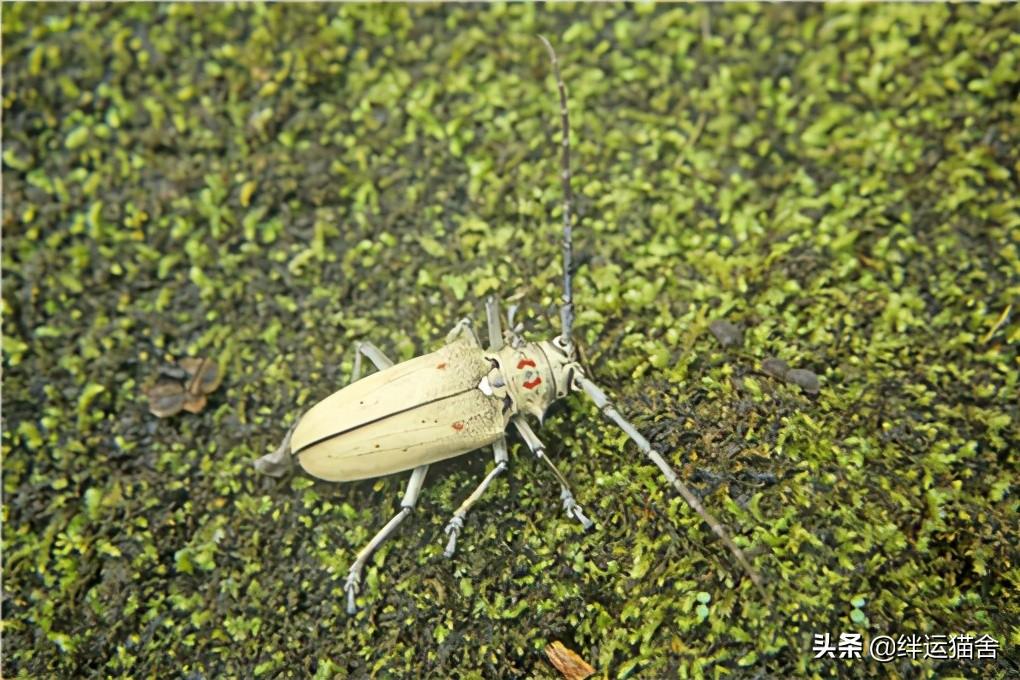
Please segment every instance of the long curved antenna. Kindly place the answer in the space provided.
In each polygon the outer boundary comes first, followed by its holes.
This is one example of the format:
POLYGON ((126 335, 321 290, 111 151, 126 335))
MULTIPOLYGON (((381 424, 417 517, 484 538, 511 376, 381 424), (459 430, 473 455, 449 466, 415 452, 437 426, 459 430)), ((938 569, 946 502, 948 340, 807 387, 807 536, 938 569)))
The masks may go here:
POLYGON ((684 499, 707 524, 733 555, 761 593, 768 597, 761 578, 742 551, 733 541, 721 523, 705 509, 698 499, 677 475, 666 460, 659 454, 631 423, 622 417, 603 390, 582 374, 577 373, 574 378, 576 386, 586 394, 606 417, 617 425, 638 447, 645 456, 658 467, 665 477, 684 499))
POLYGON ((572 261, 572 232, 571 209, 573 198, 571 187, 569 132, 569 119, 566 89, 561 76, 557 55, 549 41, 543 35, 537 36, 547 49, 552 63, 559 93, 561 113, 562 135, 561 178, 563 189, 563 266, 564 288, 560 311, 561 323, 560 343, 571 353, 573 349, 572 333, 574 318, 571 271, 572 261))

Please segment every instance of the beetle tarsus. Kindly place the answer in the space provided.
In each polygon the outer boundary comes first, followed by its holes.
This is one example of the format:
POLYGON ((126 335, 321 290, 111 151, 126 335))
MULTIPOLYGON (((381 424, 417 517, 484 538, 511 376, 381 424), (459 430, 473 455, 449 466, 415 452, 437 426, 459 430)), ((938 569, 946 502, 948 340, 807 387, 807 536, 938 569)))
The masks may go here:
POLYGON ((347 594, 347 611, 348 615, 354 615, 357 611, 355 599, 360 586, 360 575, 355 571, 353 565, 344 584, 344 589, 347 594))
POLYGON ((452 558, 456 550, 456 544, 457 538, 464 525, 464 517, 461 513, 457 513, 451 519, 444 531, 449 537, 444 553, 445 558, 452 558))
POLYGON ((552 461, 545 455, 544 446, 525 419, 518 415, 511 419, 525 443, 535 456, 547 465, 561 486, 561 498, 563 502, 563 507, 567 515, 581 522, 586 531, 595 525, 583 512, 577 503, 569 487, 569 483, 556 467, 552 461))
POLYGON ((574 498, 568 488, 563 487, 561 491, 561 498, 563 502, 563 507, 568 516, 570 516, 580 521, 585 531, 588 530, 595 525, 588 517, 584 515, 583 511, 574 498))
POLYGON ((275 477, 279 477, 289 472, 292 466, 292 457, 290 447, 291 437, 297 425, 297 420, 288 431, 281 445, 272 453, 259 458, 254 461, 253 465, 258 472, 264 474, 275 477))

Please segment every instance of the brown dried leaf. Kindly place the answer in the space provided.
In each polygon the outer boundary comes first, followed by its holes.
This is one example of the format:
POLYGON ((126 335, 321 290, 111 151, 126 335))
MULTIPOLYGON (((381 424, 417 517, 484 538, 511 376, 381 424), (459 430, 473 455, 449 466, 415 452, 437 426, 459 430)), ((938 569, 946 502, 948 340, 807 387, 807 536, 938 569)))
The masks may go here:
POLYGON ((159 367, 159 380, 169 380, 183 382, 190 379, 190 374, 178 365, 175 364, 171 365, 163 365, 159 367))
POLYGON ((149 400, 149 412, 157 417, 164 418, 172 416, 180 412, 185 405, 186 395, 183 385, 177 382, 159 382, 146 390, 145 393, 149 400))
POLYGON ((183 404, 183 409, 191 413, 196 414, 200 412, 205 408, 207 401, 205 395, 196 395, 188 393, 183 404))
POLYGON ((567 648, 560 641, 554 641, 545 647, 545 652, 553 666, 557 668, 566 680, 584 680, 595 673, 595 669, 586 662, 575 652, 567 648))
POLYGON ((188 357, 179 361, 179 366, 187 372, 189 377, 187 390, 193 394, 209 394, 216 390, 222 381, 222 375, 216 362, 207 358, 188 357))
POLYGON ((176 365, 161 367, 159 376, 155 385, 147 389, 145 393, 149 400, 149 409, 152 414, 161 418, 171 417, 183 410, 193 413, 200 413, 207 405, 206 395, 211 393, 220 385, 222 375, 216 362, 207 358, 190 357, 180 360, 176 365))

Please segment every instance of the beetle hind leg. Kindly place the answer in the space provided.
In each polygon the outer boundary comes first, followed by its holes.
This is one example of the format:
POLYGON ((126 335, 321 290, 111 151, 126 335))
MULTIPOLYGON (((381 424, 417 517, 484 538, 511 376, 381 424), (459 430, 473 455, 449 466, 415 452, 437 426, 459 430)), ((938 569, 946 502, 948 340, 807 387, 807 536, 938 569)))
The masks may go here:
POLYGON ((414 469, 401 502, 401 510, 395 515, 390 520, 357 555, 355 561, 350 567, 344 588, 347 594, 347 612, 351 615, 355 614, 357 610, 355 599, 361 583, 361 573, 370 556, 396 529, 399 525, 412 511, 417 501, 424 483, 425 478, 429 465, 424 465, 414 469))
POLYGON ((468 498, 461 504, 445 528, 445 532, 448 536, 448 542, 444 552, 445 557, 450 558, 455 554, 457 537, 464 526, 464 520, 468 511, 473 504, 477 502, 495 478, 507 469, 509 458, 506 443, 505 436, 502 436, 493 443, 496 467, 490 471, 468 498))
POLYGON ((287 473, 292 468, 292 458, 290 448, 290 443, 292 435, 297 426, 298 421, 296 419, 285 436, 284 440, 281 444, 274 452, 261 457, 255 460, 253 464, 255 468, 259 473, 275 477, 279 477, 287 473))

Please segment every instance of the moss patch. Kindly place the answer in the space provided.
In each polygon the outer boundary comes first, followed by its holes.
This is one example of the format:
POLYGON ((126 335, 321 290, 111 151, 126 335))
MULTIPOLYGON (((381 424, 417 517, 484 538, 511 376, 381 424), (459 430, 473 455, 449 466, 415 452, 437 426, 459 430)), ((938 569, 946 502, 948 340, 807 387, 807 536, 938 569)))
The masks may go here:
POLYGON ((1017 6, 457 6, 12 5, 3 12, 4 660, 8 677, 179 674, 186 677, 555 677, 541 649, 559 639, 609 677, 1002 676, 1020 669, 1017 356, 1020 310, 1017 6), (548 336, 559 292, 558 103, 539 32, 557 47, 570 97, 578 211, 578 331, 590 371, 729 527, 767 581, 768 599, 755 590, 710 531, 580 396, 569 399, 540 432, 599 528, 585 535, 560 510, 555 483, 524 451, 469 517, 454 560, 442 558, 444 523, 491 463, 484 452, 434 468, 415 517, 370 560, 358 615, 344 615, 343 578, 355 552, 393 512, 405 481, 396 477, 349 485, 256 476, 250 461, 276 447, 293 418, 346 381, 353 343, 365 337, 399 359, 433 348, 459 317, 481 318, 484 295, 521 298, 533 338, 548 336), (993 634, 1001 646, 998 663, 812 660, 812 634, 993 634), (148 414, 142 386, 162 364, 186 356, 210 356, 224 368, 224 383, 201 414, 158 421, 148 414), (770 357, 820 376, 817 396, 760 369, 770 357), (743 338, 723 349, 708 328, 724 318, 743 338))

